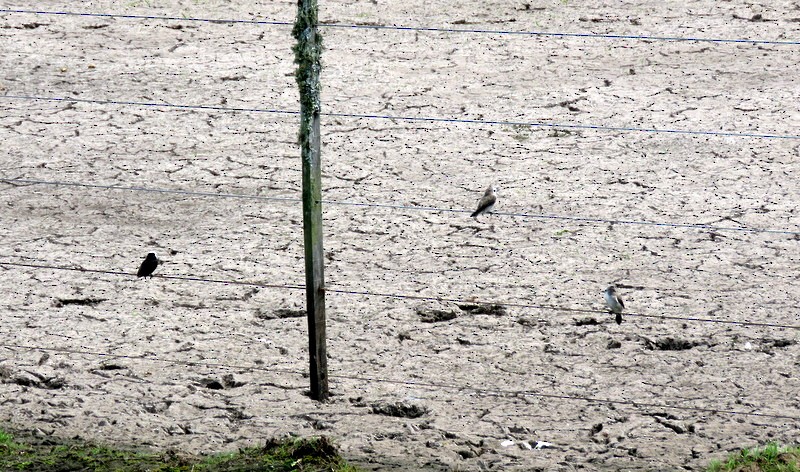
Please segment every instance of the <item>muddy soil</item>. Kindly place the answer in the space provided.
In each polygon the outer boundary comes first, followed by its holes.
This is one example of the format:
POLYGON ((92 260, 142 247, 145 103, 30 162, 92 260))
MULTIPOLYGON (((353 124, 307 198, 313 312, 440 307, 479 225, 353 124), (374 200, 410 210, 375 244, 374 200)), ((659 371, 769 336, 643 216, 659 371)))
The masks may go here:
MULTIPOLYGON (((287 434, 332 436, 348 458, 373 470, 695 470, 745 445, 800 442, 798 329, 706 322, 694 318, 800 326, 798 266, 800 139, 740 135, 796 136, 800 127, 797 44, 680 41, 324 27, 323 110, 328 113, 502 121, 505 125, 323 116, 326 280, 328 336, 332 400, 322 405, 309 399, 303 290, 303 262, 298 117, 290 25, 2 13, 0 17, 0 93, 0 106, 0 175, 12 181, 0 184, 0 345, 0 421, 52 434, 197 452, 225 451, 287 434), (629 312, 618 326, 603 310, 602 290, 615 282, 629 312), (486 186, 500 186, 496 215, 468 218, 486 186), (733 136, 519 125, 530 123, 739 133, 733 136), (149 251, 164 260, 153 279, 129 277, 149 251), (349 294, 351 290, 459 300, 450 302, 349 294), (108 186, 252 196, 215 198, 197 194, 133 191, 108 186), (710 224, 720 229, 629 223, 710 224), (279 285, 271 287, 190 280, 186 278, 279 285), (102 271, 57 270, 1 262, 102 271), (151 105, 209 105, 217 110, 151 105), (85 185, 31 184, 22 179, 85 185)), ((789 41, 800 40, 800 5, 795 2, 462 1, 448 9, 435 1, 320 2, 320 17, 326 23, 789 41)), ((294 1, 131 0, 122 2, 36 2, 35 9, 199 18, 294 21, 294 1)), ((33 2, 0 0, 3 9, 33 9, 33 2)))

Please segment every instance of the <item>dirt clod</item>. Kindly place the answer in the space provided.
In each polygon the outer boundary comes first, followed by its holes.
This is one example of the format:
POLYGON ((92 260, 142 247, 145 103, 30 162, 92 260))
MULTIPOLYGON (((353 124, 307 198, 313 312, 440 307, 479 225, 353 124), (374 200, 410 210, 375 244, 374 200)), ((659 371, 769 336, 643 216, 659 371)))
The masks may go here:
POLYGON ((433 323, 437 322, 448 321, 456 318, 459 315, 454 311, 442 310, 436 309, 432 309, 418 308, 416 311, 419 316, 421 321, 427 323, 433 323))
POLYGON ((372 405, 372 413, 396 417, 417 418, 429 413, 429 408, 415 404, 410 404, 402 402, 396 403, 380 403, 372 405))

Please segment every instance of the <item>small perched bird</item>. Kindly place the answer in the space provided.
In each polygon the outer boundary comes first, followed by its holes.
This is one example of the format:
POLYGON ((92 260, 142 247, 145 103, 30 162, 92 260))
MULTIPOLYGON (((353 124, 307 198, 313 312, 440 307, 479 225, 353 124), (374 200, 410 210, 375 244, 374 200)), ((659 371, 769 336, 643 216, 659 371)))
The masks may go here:
POLYGON ((622 320, 622 312, 624 308, 624 304, 620 296, 616 293, 616 289, 614 285, 610 285, 604 292, 604 296, 606 303, 610 309, 612 313, 616 314, 615 320, 617 324, 621 324, 622 320))
POLYGON ((155 270, 160 262, 154 253, 149 253, 141 264, 139 269, 137 273, 137 277, 143 277, 152 276, 152 274, 155 270))
POLYGON ((492 185, 485 191, 484 195, 479 202, 477 209, 471 214, 471 217, 476 217, 482 214, 491 212, 497 200, 497 186, 492 185))

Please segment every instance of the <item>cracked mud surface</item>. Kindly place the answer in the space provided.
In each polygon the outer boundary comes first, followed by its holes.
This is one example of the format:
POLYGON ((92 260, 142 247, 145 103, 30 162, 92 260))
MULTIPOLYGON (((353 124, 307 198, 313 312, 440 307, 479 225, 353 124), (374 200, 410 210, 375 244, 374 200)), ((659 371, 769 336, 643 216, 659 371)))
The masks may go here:
MULTIPOLYGON (((618 327, 609 314, 508 306, 505 310, 333 293, 327 295, 332 402, 318 405, 306 398, 306 331, 303 291, 0 266, 1 343, 63 350, 0 349, 0 420, 57 434, 176 448, 192 452, 234 449, 286 433, 331 435, 349 458, 378 470, 695 470, 732 450, 770 441, 800 443, 798 420, 665 408, 652 405, 800 416, 798 330, 631 316, 618 327), (564 396, 635 402, 639 405, 571 400, 564 396), (486 390, 543 393, 551 396, 497 395, 486 390), (553 446, 530 450, 539 440, 553 446)), ((325 117, 323 121, 326 275, 329 288, 602 311, 602 289, 616 282, 630 313, 799 325, 798 239, 795 235, 496 215, 471 220, 466 213, 338 205, 338 201, 471 210, 489 183, 501 186, 497 212, 799 231, 800 140, 325 117)), ((150 250, 166 261, 155 274, 292 285, 304 283, 296 117, 288 114, 2 99, 0 175, 12 178, 262 196, 276 201, 65 186, 0 183, 0 258, 5 261, 133 273, 150 250)), ((793 135, 800 129, 796 45, 651 41, 324 28, 323 108, 325 112, 793 135)), ((1 94, 297 111, 289 26, 1 14, 1 94)), ((327 23, 420 25, 480 29, 791 40, 800 39, 800 7, 796 2, 694 2, 688 7, 653 1, 608 6, 608 2, 463 2, 452 12, 433 2, 321 2, 321 19, 327 23)), ((152 1, 92 2, 84 11, 188 17, 293 20, 295 2, 152 1)), ((36 8, 75 10, 68 2, 49 1, 36 8)), ((1 0, 2 9, 31 8, 27 2, 1 0)))

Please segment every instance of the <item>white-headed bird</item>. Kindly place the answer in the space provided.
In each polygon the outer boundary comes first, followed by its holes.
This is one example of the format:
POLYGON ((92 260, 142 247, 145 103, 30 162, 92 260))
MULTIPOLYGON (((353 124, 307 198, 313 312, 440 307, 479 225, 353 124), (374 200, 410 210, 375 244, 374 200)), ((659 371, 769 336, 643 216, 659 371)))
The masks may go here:
POLYGON ((617 324, 621 324, 622 320, 622 312, 624 308, 624 304, 621 298, 617 293, 614 285, 610 285, 604 292, 605 301, 612 313, 616 314, 615 320, 617 324))
POLYGON ((481 214, 490 213, 493 209, 497 201, 497 193, 498 189, 495 185, 491 185, 485 192, 484 195, 479 202, 477 209, 470 216, 476 218, 481 214))

